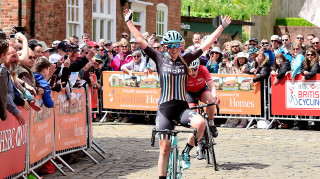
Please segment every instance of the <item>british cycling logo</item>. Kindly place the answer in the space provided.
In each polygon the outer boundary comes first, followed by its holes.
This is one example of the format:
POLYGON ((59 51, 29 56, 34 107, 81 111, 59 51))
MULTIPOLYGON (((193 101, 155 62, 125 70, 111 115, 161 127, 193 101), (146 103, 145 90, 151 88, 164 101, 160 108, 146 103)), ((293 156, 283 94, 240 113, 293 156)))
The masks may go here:
POLYGON ((287 82, 286 85, 287 88, 286 93, 287 100, 286 103, 286 107, 289 108, 319 108, 320 106, 320 93, 319 91, 320 87, 320 83, 309 81, 311 82, 306 82, 302 83, 300 82, 293 84, 291 82, 287 82))

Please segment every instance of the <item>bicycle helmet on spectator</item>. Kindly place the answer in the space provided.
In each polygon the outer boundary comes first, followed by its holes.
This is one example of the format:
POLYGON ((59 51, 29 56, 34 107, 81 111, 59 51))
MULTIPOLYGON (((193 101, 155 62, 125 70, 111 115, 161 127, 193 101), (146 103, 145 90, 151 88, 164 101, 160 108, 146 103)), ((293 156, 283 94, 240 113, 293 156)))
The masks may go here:
POLYGON ((167 32, 163 37, 163 42, 164 44, 175 43, 181 43, 182 39, 183 39, 179 32, 174 30, 171 30, 167 32))
POLYGON ((189 68, 193 69, 194 68, 199 68, 200 62, 199 58, 195 59, 197 60, 192 61, 190 65, 189 64, 189 68))

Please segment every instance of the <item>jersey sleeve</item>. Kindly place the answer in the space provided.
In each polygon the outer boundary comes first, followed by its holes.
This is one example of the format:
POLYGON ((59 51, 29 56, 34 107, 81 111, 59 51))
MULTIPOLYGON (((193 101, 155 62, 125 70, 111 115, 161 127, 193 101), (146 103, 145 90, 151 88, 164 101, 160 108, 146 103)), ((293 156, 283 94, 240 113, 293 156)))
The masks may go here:
POLYGON ((157 66, 159 64, 159 60, 163 58, 162 57, 163 55, 159 52, 148 46, 148 47, 145 48, 144 51, 149 57, 149 58, 153 59, 157 66))
POLYGON ((193 61, 197 58, 201 56, 203 52, 202 49, 198 48, 200 49, 197 49, 185 54, 183 57, 187 64, 189 66, 191 63, 193 61))
POLYGON ((208 70, 205 66, 201 65, 199 67, 199 71, 200 75, 202 75, 207 83, 209 81, 212 80, 212 78, 208 70))

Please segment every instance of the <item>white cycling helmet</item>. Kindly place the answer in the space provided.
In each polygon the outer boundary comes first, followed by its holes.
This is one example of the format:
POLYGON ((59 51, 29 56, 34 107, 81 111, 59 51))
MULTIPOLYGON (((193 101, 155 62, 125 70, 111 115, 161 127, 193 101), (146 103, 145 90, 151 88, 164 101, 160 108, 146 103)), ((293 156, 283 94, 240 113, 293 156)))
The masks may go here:
POLYGON ((201 61, 197 58, 196 60, 192 61, 190 65, 189 64, 189 68, 192 68, 190 69, 195 68, 199 68, 200 62, 201 61))

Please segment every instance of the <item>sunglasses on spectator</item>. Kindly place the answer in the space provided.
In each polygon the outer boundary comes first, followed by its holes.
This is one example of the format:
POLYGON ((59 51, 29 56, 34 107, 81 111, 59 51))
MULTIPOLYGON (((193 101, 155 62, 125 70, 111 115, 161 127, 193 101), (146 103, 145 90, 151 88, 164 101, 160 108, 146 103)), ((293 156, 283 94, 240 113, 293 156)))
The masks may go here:
POLYGON ((303 37, 297 37, 297 39, 305 40, 304 39, 303 37))
POLYGON ((211 55, 216 54, 221 54, 218 52, 211 52, 211 55))
POLYGON ((123 48, 128 48, 128 46, 120 46, 123 48))
POLYGON ((270 43, 266 42, 264 42, 260 44, 264 45, 268 45, 270 43))
POLYGON ((319 42, 314 42, 311 44, 319 44, 319 42))
POLYGON ((160 49, 160 47, 152 47, 155 49, 160 49))
POLYGON ((111 44, 105 44, 105 46, 111 46, 111 44))
POLYGON ((251 43, 248 45, 252 46, 256 46, 258 44, 251 44, 251 43))
POLYGON ((103 49, 98 49, 98 51, 106 51, 103 49))
POLYGON ((314 54, 307 54, 307 56, 314 56, 314 54))
POLYGON ((29 56, 29 59, 36 59, 36 57, 34 56, 29 56))
POLYGON ((289 39, 281 39, 284 41, 289 41, 289 39))
POLYGON ((124 34, 120 35, 125 38, 129 36, 125 34, 124 34))
POLYGON ((239 47, 239 45, 235 45, 233 46, 232 47, 232 48, 239 47))
POLYGON ((279 40, 270 40, 271 42, 275 42, 279 40))
POLYGON ((299 48, 293 48, 293 51, 301 50, 299 48))
POLYGON ((192 68, 190 69, 194 72, 198 70, 198 68, 192 68))
POLYGON ((119 46, 115 46, 112 48, 119 48, 119 46))
POLYGON ((179 48, 180 46, 180 44, 169 44, 168 43, 167 48, 171 49, 175 48, 179 48))
POLYGON ((72 52, 72 49, 65 49, 62 51, 67 52, 72 52))
POLYGON ((142 57, 138 55, 137 56, 133 56, 134 58, 138 58, 142 57))

